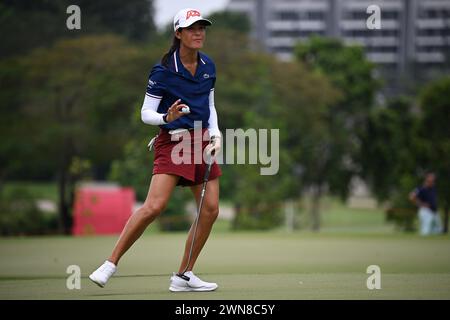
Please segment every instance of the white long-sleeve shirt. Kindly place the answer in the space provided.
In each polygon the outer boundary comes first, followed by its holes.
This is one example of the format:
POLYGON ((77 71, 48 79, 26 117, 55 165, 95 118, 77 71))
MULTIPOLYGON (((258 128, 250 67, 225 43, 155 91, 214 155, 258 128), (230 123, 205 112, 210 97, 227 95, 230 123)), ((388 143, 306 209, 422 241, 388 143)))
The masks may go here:
MULTIPOLYGON (((153 96, 146 94, 144 100, 141 110, 141 118, 144 123, 151 125, 163 125, 167 123, 163 119, 164 114, 158 113, 157 110, 162 98, 153 96)), ((209 104, 210 114, 208 122, 208 130, 210 136, 220 136, 221 134, 218 125, 218 118, 214 100, 214 89, 211 89, 209 96, 209 104)))

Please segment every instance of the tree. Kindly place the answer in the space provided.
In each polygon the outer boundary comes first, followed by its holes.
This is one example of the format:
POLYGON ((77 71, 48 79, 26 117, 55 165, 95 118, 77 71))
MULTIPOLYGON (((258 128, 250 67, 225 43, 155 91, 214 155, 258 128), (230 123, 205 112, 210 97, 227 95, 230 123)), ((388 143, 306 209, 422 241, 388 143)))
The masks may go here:
MULTIPOLYGON (((392 193, 399 189, 400 182, 406 180, 411 180, 409 177, 415 173, 417 164, 416 153, 417 146, 418 120, 417 115, 412 112, 411 101, 405 98, 397 98, 389 101, 385 107, 379 107, 371 112, 369 118, 367 128, 363 137, 361 156, 359 160, 361 167, 361 175, 369 185, 371 190, 379 201, 385 201, 391 199, 392 193)), ((405 187, 404 192, 412 187, 409 182, 405 187)))
MULTIPOLYGON (((29 136, 29 118, 22 112, 24 94, 31 89, 22 85, 25 72, 21 57, 26 55, 36 48, 47 48, 60 39, 72 39, 90 34, 109 33, 113 32, 124 36, 136 42, 149 42, 156 36, 156 29, 153 22, 153 0, 137 0, 127 1, 126 5, 121 1, 87 1, 83 0, 71 1, 67 0, 57 1, 31 0, 15 1, 5 0, 0 3, 0 27, 2 31, 2 40, 0 44, 0 82, 2 89, 0 96, 0 118, 2 142, 0 149, 0 188, 5 178, 16 179, 49 179, 53 169, 50 163, 43 160, 38 167, 29 161, 34 151, 33 148, 25 143, 29 136), (69 30, 66 26, 66 20, 69 16, 66 11, 67 7, 73 4, 80 6, 82 18, 82 30, 69 30)), ((102 176, 109 165, 108 155, 102 159, 103 165, 96 161, 94 168, 96 175, 102 176)))
POLYGON ((419 97, 419 103, 421 112, 420 117, 419 137, 421 138, 421 142, 419 152, 419 157, 424 167, 435 171, 438 177, 437 184, 438 195, 440 200, 444 207, 445 217, 444 222, 445 232, 448 232, 448 219, 450 207, 450 128, 450 77, 446 77, 435 81, 424 87, 419 97))
POLYGON ((304 63, 314 72, 326 76, 341 93, 329 106, 318 113, 318 121, 310 129, 311 134, 304 140, 305 144, 303 145, 304 155, 302 162, 304 173, 302 177, 303 184, 311 190, 313 201, 312 211, 313 221, 313 229, 317 231, 320 227, 319 209, 320 199, 328 187, 331 193, 337 194, 344 198, 348 196, 351 178, 359 171, 356 160, 359 154, 361 146, 361 135, 364 131, 369 113, 373 105, 374 96, 379 84, 373 75, 374 65, 366 59, 362 48, 358 46, 345 46, 340 40, 317 37, 312 37, 306 42, 298 44, 295 49, 295 55, 298 60, 304 63))
MULTIPOLYGON (((255 128, 252 122, 253 110, 258 108, 259 103, 263 100, 264 92, 269 75, 265 66, 268 57, 250 51, 247 35, 236 31, 218 28, 214 27, 207 31, 206 44, 204 51, 214 59, 217 71, 217 77, 215 95, 216 107, 219 119, 219 127, 224 135, 226 129, 244 128, 248 127, 255 128), (242 68, 243 64, 247 67, 242 68)), ((221 179, 221 198, 236 200, 235 196, 238 191, 235 182, 242 177, 238 167, 233 165, 222 165, 223 175, 221 179)), ((226 141, 224 136, 224 146, 226 141)), ((241 206, 237 202, 237 207, 241 206)))
POLYGON ((409 101, 404 98, 399 98, 389 101, 386 107, 375 110, 371 113, 364 139, 360 161, 362 169, 362 174, 379 201, 389 200, 390 204, 390 215, 395 217, 397 209, 397 223, 401 224, 406 230, 412 230, 412 221, 415 217, 413 205, 408 201, 408 193, 416 186, 421 183, 421 177, 426 171, 433 170, 439 178, 437 182, 438 195, 445 212, 445 230, 448 231, 448 222, 450 191, 450 170, 448 164, 450 160, 450 133, 448 124, 450 120, 449 115, 450 101, 448 93, 450 89, 450 78, 447 77, 433 82, 423 88, 415 101, 409 101), (419 110, 414 110, 413 106, 418 102, 419 110))
MULTIPOLYGON (((334 88, 326 77, 318 73, 313 73, 300 62, 293 63, 278 63, 272 74, 275 92, 273 98, 274 107, 271 118, 279 121, 278 126, 284 128, 282 138, 282 146, 287 158, 290 163, 289 170, 286 174, 299 181, 295 184, 298 188, 295 195, 299 197, 303 195, 304 191, 313 188, 313 205, 311 210, 313 230, 318 230, 320 224, 318 206, 320 198, 324 191, 324 186, 329 180, 331 175, 330 167, 333 163, 337 168, 341 165, 336 157, 341 156, 337 153, 331 157, 327 148, 334 142, 335 137, 340 133, 330 130, 328 116, 333 102, 340 98, 340 92, 334 88), (332 164, 326 164, 328 160, 332 164)), ((291 197, 296 196, 291 193, 291 197)))
POLYGON ((115 33, 134 41, 148 41, 152 40, 156 33, 156 29, 154 24, 153 17, 154 13, 153 0, 127 0, 125 4, 122 0, 93 1, 87 0, 80 0, 76 1, 68 0, 69 4, 77 4, 79 5, 86 20, 83 26, 88 33, 102 32, 107 33, 115 33))
POLYGON ((418 129, 419 123, 417 114, 412 111, 412 102, 408 99, 400 97, 389 101, 387 105, 373 110, 370 114, 367 127, 362 139, 361 155, 358 161, 361 167, 361 175, 367 183, 378 201, 388 201, 387 220, 394 221, 397 226, 406 231, 414 231, 415 207, 408 199, 408 195, 419 182, 420 165, 417 158, 418 138, 418 129))
POLYGON ((16 107, 22 103, 23 95, 19 94, 22 81, 22 75, 24 71, 23 67, 17 58, 11 58, 0 61, 0 85, 2 89, 0 92, 0 133, 1 140, 0 147, 0 190, 5 181, 12 172, 17 172, 23 169, 29 161, 30 157, 30 146, 23 142, 27 141, 26 122, 18 111, 16 107))
POLYGON ((79 0, 61 0, 57 1, 35 0, 27 0, 15 1, 8 0, 0 2, 0 27, 2 31, 2 40, 0 44, 0 57, 13 56, 19 54, 24 54, 37 47, 49 46, 59 39, 64 38, 73 38, 90 34, 107 33, 114 33, 125 37, 131 40, 143 42, 152 40, 156 33, 153 17, 154 11, 152 0, 130 0, 125 3, 120 0, 103 0, 99 1, 79 0), (69 30, 66 26, 66 21, 69 16, 66 12, 69 5, 78 5, 81 10, 81 30, 69 30))
POLYGON ((112 158, 119 157, 122 147, 127 140, 128 123, 132 109, 138 99, 142 99, 142 93, 145 89, 146 75, 136 77, 147 64, 145 53, 132 46, 124 40, 115 36, 93 36, 59 42, 49 49, 38 49, 22 59, 24 71, 24 83, 22 89, 25 96, 22 109, 23 116, 29 120, 27 144, 32 147, 33 164, 56 171, 58 180, 59 198, 60 228, 66 233, 70 232, 71 222, 70 211, 76 176, 69 173, 75 159, 88 159, 98 168, 108 165, 112 158))
POLYGON ((217 65, 218 75, 215 94, 220 126, 222 130, 227 128, 280 129, 280 171, 274 176, 261 176, 257 165, 223 165, 224 174, 221 180, 222 194, 234 201, 237 214, 235 224, 235 228, 263 228, 274 227, 280 222, 279 215, 284 200, 299 197, 301 181, 294 174, 301 161, 301 156, 306 157, 307 153, 302 154, 302 144, 308 136, 313 142, 311 122, 320 117, 320 113, 337 98, 337 93, 323 75, 313 73, 298 62, 286 63, 278 61, 273 57, 262 53, 252 51, 246 35, 235 31, 211 29, 207 37, 207 52, 213 57, 217 65))

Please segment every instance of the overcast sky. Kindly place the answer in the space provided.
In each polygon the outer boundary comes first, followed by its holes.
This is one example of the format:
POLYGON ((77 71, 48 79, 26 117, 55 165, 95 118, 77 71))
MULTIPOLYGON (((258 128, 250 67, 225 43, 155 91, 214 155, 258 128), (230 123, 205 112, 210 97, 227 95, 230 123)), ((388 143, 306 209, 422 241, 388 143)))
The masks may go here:
POLYGON ((225 8, 229 1, 230 0, 155 0, 154 3, 155 13, 155 17, 154 17, 157 28, 160 29, 169 23, 173 22, 174 15, 180 10, 187 7, 199 9, 204 17, 205 16, 215 11, 221 10, 225 8))

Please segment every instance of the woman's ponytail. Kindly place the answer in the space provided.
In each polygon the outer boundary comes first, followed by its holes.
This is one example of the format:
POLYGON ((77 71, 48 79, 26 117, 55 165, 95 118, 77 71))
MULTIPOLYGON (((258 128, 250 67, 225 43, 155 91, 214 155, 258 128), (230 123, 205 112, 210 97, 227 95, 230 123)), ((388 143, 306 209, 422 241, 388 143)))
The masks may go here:
POLYGON ((169 50, 162 58, 161 60, 161 64, 166 67, 168 67, 168 65, 169 59, 174 52, 180 47, 180 39, 179 39, 175 36, 174 36, 171 48, 169 50))

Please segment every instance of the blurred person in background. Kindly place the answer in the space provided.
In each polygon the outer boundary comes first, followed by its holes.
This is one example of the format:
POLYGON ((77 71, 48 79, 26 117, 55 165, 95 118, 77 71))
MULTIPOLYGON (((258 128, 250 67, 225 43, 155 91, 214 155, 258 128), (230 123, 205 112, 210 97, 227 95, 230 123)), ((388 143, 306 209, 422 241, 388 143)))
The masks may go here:
POLYGON ((418 214, 420 225, 420 234, 424 236, 427 235, 438 234, 442 233, 442 226, 440 217, 438 211, 436 185, 435 187, 436 175, 432 172, 428 172, 425 176, 423 184, 411 192, 409 196, 410 200, 419 208, 418 214))

